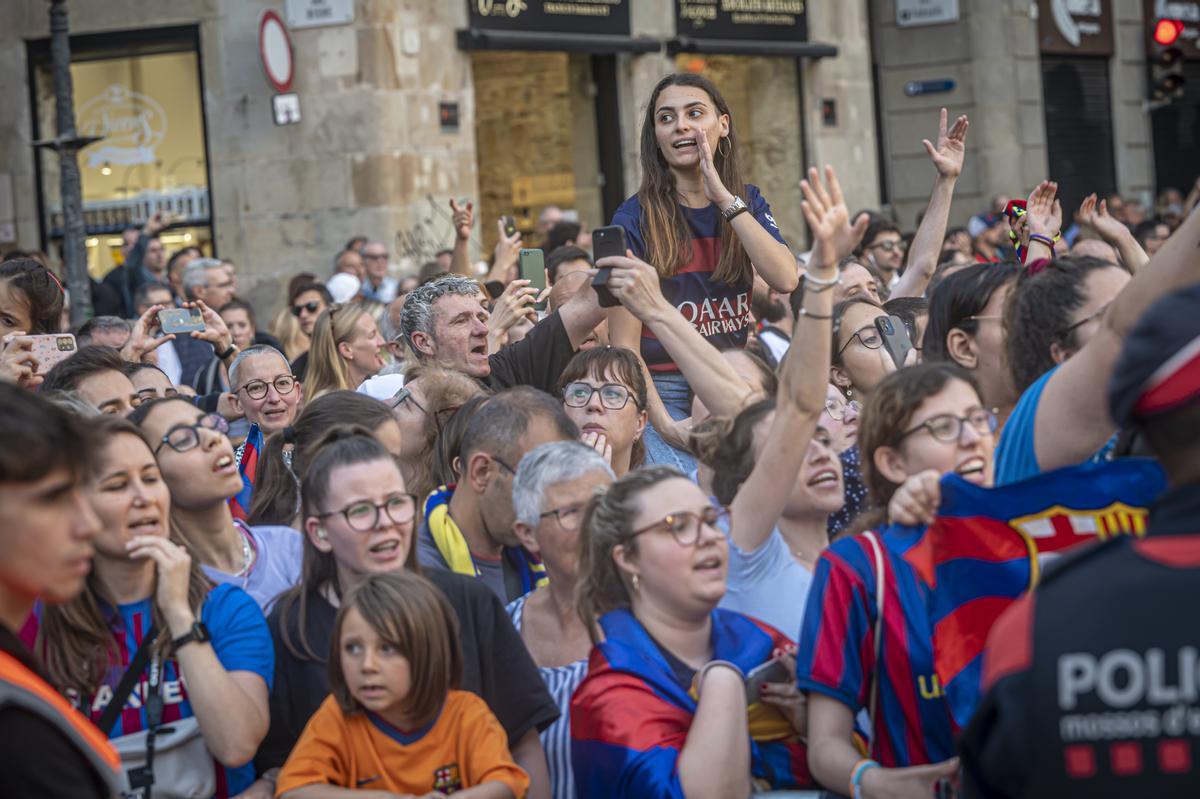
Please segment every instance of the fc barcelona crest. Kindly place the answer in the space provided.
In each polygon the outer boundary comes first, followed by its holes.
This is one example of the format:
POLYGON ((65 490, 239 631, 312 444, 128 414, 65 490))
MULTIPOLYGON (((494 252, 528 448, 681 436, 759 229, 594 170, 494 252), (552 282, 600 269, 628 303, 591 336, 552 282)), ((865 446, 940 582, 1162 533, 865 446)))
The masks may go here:
POLYGON ((437 768, 434 773, 434 779, 433 790, 448 794, 461 790, 463 787, 460 773, 460 769, 458 763, 453 763, 437 768))

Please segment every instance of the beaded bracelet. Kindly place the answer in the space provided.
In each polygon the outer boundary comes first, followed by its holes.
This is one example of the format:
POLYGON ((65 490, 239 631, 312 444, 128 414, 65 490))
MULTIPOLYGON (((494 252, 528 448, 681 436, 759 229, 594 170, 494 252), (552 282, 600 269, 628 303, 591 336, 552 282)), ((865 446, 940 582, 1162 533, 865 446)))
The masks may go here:
POLYGON ((834 287, 841 284, 841 279, 840 274, 829 280, 824 280, 814 277, 810 273, 806 273, 802 276, 806 292, 815 294, 832 289, 834 287), (808 288, 811 284, 812 288, 808 288))

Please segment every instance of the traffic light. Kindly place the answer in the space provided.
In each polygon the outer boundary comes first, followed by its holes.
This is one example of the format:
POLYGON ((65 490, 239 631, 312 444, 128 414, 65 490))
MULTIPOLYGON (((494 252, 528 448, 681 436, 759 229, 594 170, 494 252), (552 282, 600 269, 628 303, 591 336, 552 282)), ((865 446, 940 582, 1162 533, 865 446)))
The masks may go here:
POLYGON ((1184 28, 1182 21, 1169 19, 1160 19, 1155 22, 1152 34, 1153 42, 1150 55, 1151 79, 1150 91, 1152 100, 1157 103, 1168 104, 1182 97, 1185 80, 1183 72, 1183 53, 1177 43, 1184 28))

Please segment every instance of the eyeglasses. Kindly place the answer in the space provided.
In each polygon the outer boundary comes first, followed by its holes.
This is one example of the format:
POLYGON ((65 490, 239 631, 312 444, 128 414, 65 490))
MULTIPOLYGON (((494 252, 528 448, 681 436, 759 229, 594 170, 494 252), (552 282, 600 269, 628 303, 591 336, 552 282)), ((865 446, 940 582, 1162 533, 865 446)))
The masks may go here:
POLYGON ((851 343, 856 339, 866 348, 874 350, 882 347, 883 341, 874 324, 863 327, 855 332, 838 351, 839 358, 851 343))
POLYGON ((664 516, 660 521, 639 530, 632 531, 631 538, 653 530, 664 529, 671 534, 678 544, 685 547, 695 546, 699 542, 703 525, 714 527, 728 520, 730 513, 726 506, 710 506, 699 512, 685 511, 664 516))
POLYGON ((318 313, 321 309, 322 304, 318 301, 312 301, 300 305, 292 306, 291 311, 292 315, 298 318, 303 312, 306 312, 312 314, 318 313))
POLYGON ((357 532, 369 532, 377 528, 383 513, 392 524, 401 525, 411 523, 416 516, 417 499, 415 495, 405 493, 391 496, 384 503, 376 504, 365 500, 353 503, 339 510, 315 515, 320 520, 336 515, 342 515, 350 528, 357 532))
POLYGON ((292 375, 278 375, 269 383, 262 380, 251 380, 237 390, 245 391, 248 397, 255 400, 261 400, 267 396, 270 386, 274 386, 277 393, 282 396, 289 394, 294 390, 298 382, 297 378, 292 375))
POLYGON ((1003 319, 1003 314, 991 314, 989 315, 974 315, 966 317, 966 320, 972 321, 995 320, 1003 319))
POLYGON ((943 414, 932 417, 902 434, 901 440, 923 429, 928 430, 935 439, 944 443, 955 443, 960 441, 965 426, 969 424, 980 436, 990 435, 994 433, 998 426, 997 418, 991 410, 979 409, 962 418, 951 414, 943 414))
POLYGON ((900 251, 903 252, 907 250, 908 246, 903 240, 894 241, 892 240, 887 240, 870 245, 867 249, 880 249, 886 252, 900 251))
POLYGON ((584 509, 584 505, 574 505, 566 507, 552 510, 540 514, 539 518, 545 518, 549 516, 554 516, 558 524, 564 531, 571 532, 577 531, 581 525, 584 509))
POLYGON ((180 425, 172 428, 164 435, 155 449, 153 454, 157 455, 164 445, 177 452, 182 453, 195 448, 200 445, 200 429, 207 429, 223 435, 229 433, 229 425, 225 418, 218 414, 208 414, 192 425, 180 425))
POLYGON ((381 254, 364 254, 361 256, 363 259, 376 260, 382 259, 386 260, 388 257, 388 253, 383 253, 381 254))
POLYGON ((1092 314, 1085 317, 1073 323, 1064 329, 1060 335, 1064 337, 1085 324, 1103 316, 1111 304, 1111 302, 1104 305, 1104 306, 1092 314))
POLYGON ((856 415, 861 413, 862 405, 859 401, 854 400, 844 403, 834 399, 827 399, 825 405, 825 409, 829 416, 836 421, 843 421, 847 410, 853 410, 856 415))
POLYGON ((493 460, 512 475, 515 476, 515 470, 502 459, 489 453, 485 453, 493 460))
POLYGON ((404 403, 409 402, 423 414, 428 415, 426 409, 416 400, 412 391, 406 387, 402 387, 394 394, 390 403, 390 407, 394 409, 404 403))
POLYGON ((610 410, 619 410, 625 407, 631 398, 630 390, 619 384, 605 384, 597 388, 582 382, 574 382, 563 388, 563 401, 567 406, 579 408, 587 406, 594 394, 599 394, 602 406, 610 410))

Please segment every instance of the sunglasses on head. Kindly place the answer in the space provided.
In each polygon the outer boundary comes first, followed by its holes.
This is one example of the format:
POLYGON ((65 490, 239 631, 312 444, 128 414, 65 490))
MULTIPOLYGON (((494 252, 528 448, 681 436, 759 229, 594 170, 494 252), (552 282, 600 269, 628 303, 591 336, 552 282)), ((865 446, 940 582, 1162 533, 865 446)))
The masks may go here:
POLYGON ((299 317, 303 311, 307 311, 309 313, 317 313, 320 309, 320 303, 316 301, 312 301, 301 305, 293 306, 292 305, 291 312, 294 316, 299 317))

